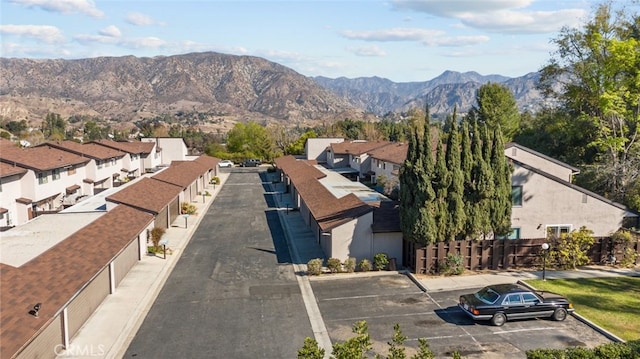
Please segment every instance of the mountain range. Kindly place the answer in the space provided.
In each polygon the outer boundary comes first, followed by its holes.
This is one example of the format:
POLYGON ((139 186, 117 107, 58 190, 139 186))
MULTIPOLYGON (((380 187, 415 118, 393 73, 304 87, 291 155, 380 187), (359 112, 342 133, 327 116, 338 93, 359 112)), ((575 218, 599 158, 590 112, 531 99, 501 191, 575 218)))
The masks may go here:
POLYGON ((451 113, 455 104, 461 114, 468 111, 475 101, 476 89, 489 82, 501 83, 512 90, 520 109, 536 109, 542 102, 542 97, 535 86, 540 74, 531 73, 521 77, 513 78, 497 75, 484 76, 474 72, 463 73, 448 71, 429 81, 398 83, 380 77, 346 78, 306 77, 289 68, 262 58, 206 52, 171 56, 161 56, 150 58, 126 57, 103 57, 73 60, 51 59, 26 59, 0 58, 0 116, 5 120, 21 120, 36 121, 45 117, 48 112, 60 113, 62 117, 82 115, 128 122, 160 116, 190 113, 198 114, 199 118, 214 119, 234 122, 252 120, 266 122, 278 122, 295 125, 348 118, 370 120, 389 113, 400 113, 416 107, 422 108, 427 100, 433 114, 451 113))

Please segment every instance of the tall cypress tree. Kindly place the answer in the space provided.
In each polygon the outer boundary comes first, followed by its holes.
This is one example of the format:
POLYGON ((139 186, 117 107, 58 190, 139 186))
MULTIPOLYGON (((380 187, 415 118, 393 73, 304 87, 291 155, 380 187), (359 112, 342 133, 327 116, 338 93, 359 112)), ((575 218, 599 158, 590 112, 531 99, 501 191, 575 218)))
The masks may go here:
POLYGON ((466 217, 463 234, 464 233, 465 238, 471 236, 474 232, 474 223, 473 209, 474 193, 475 187, 472 178, 472 173, 474 166, 472 151, 472 143, 468 119, 462 120, 461 139, 461 167, 463 178, 464 192, 463 194, 464 210, 466 217))
POLYGON ((445 153, 443 147, 442 142, 438 141, 436 153, 436 161, 434 169, 433 181, 433 185, 436 197, 434 207, 435 212, 434 217, 436 225, 436 241, 444 241, 449 227, 449 219, 447 201, 448 191, 450 179, 445 157, 445 153))
POLYGON ((493 170, 495 187, 494 195, 491 202, 490 214, 492 230, 495 236, 503 236, 508 234, 511 228, 511 214, 512 204, 511 181, 511 167, 506 158, 504 151, 504 144, 499 123, 494 129, 492 150, 491 155, 491 166, 493 170))
POLYGON ((449 186, 447 194, 447 213, 449 217, 445 240, 450 241, 462 237, 464 230, 466 219, 465 205, 463 200, 464 194, 464 175, 462 170, 461 155, 465 151, 461 151, 461 147, 459 139, 461 135, 456 119, 451 125, 446 152, 446 166, 449 171, 449 186))
POLYGON ((435 243, 435 224, 433 206, 435 195, 432 185, 433 160, 431 156, 431 144, 424 138, 430 136, 429 124, 422 126, 422 133, 420 133, 420 125, 429 122, 428 110, 425 121, 413 120, 409 140, 409 145, 407 157, 400 172, 400 213, 401 227, 404 237, 410 241, 422 244, 435 243), (424 155, 429 152, 429 156, 424 155))
POLYGON ((490 162, 491 156, 491 138, 486 124, 482 124, 479 128, 481 146, 482 154, 480 155, 482 158, 476 180, 478 200, 477 207, 477 211, 476 215, 479 215, 479 226, 480 232, 484 237, 492 231, 490 213, 491 202, 493 198, 495 190, 494 177, 490 162))

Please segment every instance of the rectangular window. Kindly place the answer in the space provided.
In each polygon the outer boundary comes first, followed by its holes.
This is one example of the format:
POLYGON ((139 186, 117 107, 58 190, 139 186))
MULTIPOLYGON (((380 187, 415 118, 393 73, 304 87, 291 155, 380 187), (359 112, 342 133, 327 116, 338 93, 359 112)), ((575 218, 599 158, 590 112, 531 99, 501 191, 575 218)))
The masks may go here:
POLYGON ((61 176, 60 175, 60 169, 54 169, 52 172, 52 179, 55 180, 59 180, 61 176))
POLYGON ((512 205, 515 206, 522 206, 522 198, 523 190, 522 186, 512 186, 512 205))
POLYGON ((583 194, 582 197, 582 203, 587 203, 588 198, 587 194, 583 194))
POLYGON ((97 169, 102 169, 103 167, 103 162, 100 160, 96 160, 97 169))
POLYGON ((48 183, 48 173, 46 172, 39 172, 38 175, 38 183, 40 184, 44 184, 48 183))
POLYGON ((71 167, 67 169, 67 175, 69 176, 71 175, 75 175, 76 173, 76 169, 75 167, 71 167))
POLYGON ((548 235, 552 236, 559 237, 563 234, 570 233, 571 231, 571 225, 552 225, 546 227, 548 235))
POLYGON ((511 230, 508 235, 502 236, 497 236, 497 239, 504 240, 506 239, 511 240, 516 240, 522 238, 520 237, 521 229, 519 228, 511 228, 511 230))

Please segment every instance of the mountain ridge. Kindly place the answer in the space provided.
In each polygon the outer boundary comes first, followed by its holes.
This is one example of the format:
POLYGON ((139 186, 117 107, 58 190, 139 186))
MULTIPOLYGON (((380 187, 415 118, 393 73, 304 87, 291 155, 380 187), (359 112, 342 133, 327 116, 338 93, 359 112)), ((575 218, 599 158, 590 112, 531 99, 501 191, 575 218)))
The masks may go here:
POLYGON ((433 113, 450 113, 455 105, 462 114, 475 102, 475 91, 486 82, 499 82, 512 89, 521 109, 535 105, 541 98, 534 88, 539 74, 531 73, 519 78, 511 78, 496 74, 484 76, 472 71, 462 73, 448 70, 430 81, 397 83, 381 77, 345 78, 307 77, 290 68, 259 57, 230 55, 212 52, 166 56, 146 57, 125 56, 119 57, 100 57, 70 60, 56 59, 20 59, 0 58, 0 116, 6 120, 42 120, 49 111, 59 113, 64 117, 75 115, 85 115, 127 122, 180 113, 195 113, 197 117, 217 121, 244 122, 251 120, 267 123, 274 122, 295 126, 343 119, 372 120, 387 113, 404 112, 413 107, 424 107, 424 102, 428 100, 433 113))

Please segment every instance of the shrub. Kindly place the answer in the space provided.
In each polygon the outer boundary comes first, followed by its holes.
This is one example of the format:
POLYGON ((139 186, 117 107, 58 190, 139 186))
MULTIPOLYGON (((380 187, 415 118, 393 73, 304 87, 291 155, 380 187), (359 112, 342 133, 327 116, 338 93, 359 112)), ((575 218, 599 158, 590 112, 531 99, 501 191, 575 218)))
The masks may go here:
POLYGON ((337 258, 332 258, 334 257, 327 259, 327 266, 331 273, 336 273, 341 272, 342 268, 342 264, 340 260, 337 258))
POLYGON ((197 210, 196 206, 190 203, 186 202, 182 202, 181 207, 181 213, 183 214, 187 214, 191 215, 195 214, 197 210))
POLYGON ((155 227, 151 230, 150 234, 154 249, 158 250, 159 246, 159 242, 166 231, 164 228, 160 227, 155 227))
POLYGON ((209 183, 211 184, 215 184, 216 185, 220 184, 220 178, 216 176, 211 178, 209 183))
POLYGON ((587 252, 594 242, 593 232, 584 226, 579 229, 579 230, 568 233, 563 233, 560 237, 555 240, 550 253, 551 258, 561 269, 574 269, 578 266, 584 265, 589 263, 590 259, 587 252))
POLYGON ((356 267, 356 258, 354 257, 348 257, 343 264, 344 268, 347 273, 352 273, 355 271, 356 267))
POLYGON ((374 256, 374 262, 376 271, 377 270, 382 270, 386 269, 386 268, 389 263, 389 259, 387 254, 385 253, 379 253, 374 256))
POLYGON ((619 265, 623 267, 633 267, 635 264, 638 255, 632 245, 634 238, 630 231, 626 230, 619 230, 611 236, 614 246, 621 246, 622 251, 623 253, 622 258, 619 259, 619 265))
POLYGON ((360 261, 359 266, 358 266, 361 271, 365 272, 370 271, 372 270, 372 266, 371 262, 367 259, 365 258, 360 261))
POLYGON ((297 354, 297 358, 302 359, 324 359, 325 349, 320 348, 316 340, 309 337, 306 337, 302 348, 298 350, 297 354))
POLYGON ((445 259, 440 263, 439 270, 440 273, 446 275, 459 275, 463 273, 465 268, 463 263, 465 258, 459 253, 448 253, 445 259))
POLYGON ((319 258, 314 258, 316 259, 311 259, 307 264, 307 273, 310 275, 320 275, 322 272, 322 268, 323 260, 319 258))

